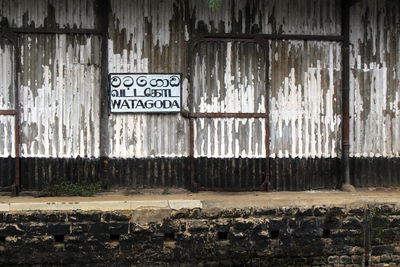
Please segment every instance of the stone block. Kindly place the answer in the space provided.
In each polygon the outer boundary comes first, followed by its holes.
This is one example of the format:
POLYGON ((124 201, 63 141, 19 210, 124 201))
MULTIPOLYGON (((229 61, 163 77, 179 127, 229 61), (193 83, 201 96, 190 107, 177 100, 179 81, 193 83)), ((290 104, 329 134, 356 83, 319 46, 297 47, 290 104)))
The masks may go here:
POLYGON ((328 263, 331 264, 338 264, 340 259, 339 256, 329 256, 328 259, 328 263))
POLYGON ((60 223, 54 223, 48 225, 48 234, 51 235, 65 235, 70 234, 71 230, 71 226, 70 224, 60 223))
POLYGON ((198 232, 207 231, 209 229, 208 224, 206 220, 191 220, 187 222, 187 230, 190 232, 198 232))
POLYGON ((88 232, 89 234, 106 233, 108 232, 108 225, 107 223, 99 222, 98 223, 94 223, 86 225, 88 226, 88 232))
POLYGON ((362 221, 359 219, 355 217, 347 217, 342 220, 342 227, 345 228, 350 229, 350 228, 354 229, 358 229, 362 228, 362 221))
POLYGON ((109 212, 111 213, 106 213, 102 215, 103 220, 107 222, 114 221, 129 221, 131 219, 131 215, 128 211, 128 213, 116 212, 109 212))
POLYGON ((392 254, 394 251, 394 247, 391 245, 375 245, 377 246, 372 246, 371 251, 372 255, 392 254))
POLYGON ((384 263, 386 263, 391 262, 392 258, 391 259, 391 255, 387 254, 384 254, 380 256, 380 261, 384 263))
POLYGON ((119 223, 109 223, 108 226, 108 232, 109 234, 118 235, 127 234, 129 230, 129 223, 123 222, 119 223))
POLYGON ((328 208, 323 206, 319 206, 321 207, 314 207, 313 212, 314 216, 318 217, 323 216, 325 216, 328 212, 328 208))
POLYGON ((375 207, 374 214, 379 215, 387 215, 393 213, 393 212, 395 209, 395 205, 389 204, 383 204, 375 207))
POLYGON ((364 256, 365 255, 352 255, 351 258, 352 263, 355 264, 362 264, 364 256))
POLYGON ((372 264, 375 264, 380 263, 380 256, 371 256, 370 260, 372 264))
POLYGON ((24 233, 23 229, 19 228, 16 224, 0 224, 0 236, 11 236, 20 235, 24 234, 24 233))
POLYGON ((400 255, 395 255, 395 254, 390 257, 392 257, 392 261, 396 263, 400 263, 400 255))
POLYGON ((378 216, 374 216, 373 218, 372 216, 372 228, 378 228, 387 227, 389 223, 389 221, 387 217, 378 216))
POLYGON ((328 214, 332 216, 344 216, 345 214, 345 208, 343 207, 330 207, 328 211, 328 214))
POLYGON ((363 247, 355 246, 356 247, 351 247, 350 252, 351 255, 360 255, 364 254, 365 251, 363 247))
POLYGON ((69 213, 67 217, 68 221, 73 222, 100 222, 102 213, 98 212, 72 212, 74 213, 69 213))
POLYGON ((349 264, 353 261, 351 261, 351 257, 350 257, 346 255, 342 255, 344 256, 340 256, 340 263, 343 264, 349 264))

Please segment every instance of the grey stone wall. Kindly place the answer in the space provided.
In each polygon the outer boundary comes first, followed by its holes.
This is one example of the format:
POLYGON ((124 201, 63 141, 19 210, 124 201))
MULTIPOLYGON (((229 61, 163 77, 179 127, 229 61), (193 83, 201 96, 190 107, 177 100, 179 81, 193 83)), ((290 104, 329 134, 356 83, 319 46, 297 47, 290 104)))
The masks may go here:
POLYGON ((101 212, 82 212, 76 211, 5 213, 0 213, 0 265, 28 264, 53 265, 65 264, 78 265, 153 265, 216 265, 307 266, 356 266, 391 265, 400 264, 400 208, 394 205, 374 205, 353 208, 331 207, 260 209, 196 209, 190 210, 148 209, 129 211, 101 212))

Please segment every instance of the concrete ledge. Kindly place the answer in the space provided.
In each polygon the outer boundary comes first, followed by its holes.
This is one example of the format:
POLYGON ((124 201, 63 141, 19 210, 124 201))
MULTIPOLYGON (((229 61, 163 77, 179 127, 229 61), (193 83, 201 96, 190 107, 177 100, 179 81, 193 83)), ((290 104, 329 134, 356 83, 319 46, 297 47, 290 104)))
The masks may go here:
POLYGON ((135 201, 123 200, 121 201, 93 201, 71 202, 23 202, 0 204, 0 211, 6 212, 11 211, 50 211, 65 210, 100 211, 129 210, 146 209, 182 209, 201 208, 202 206, 201 201, 197 200, 174 200, 170 201, 164 200, 155 200, 135 201))
POLYGON ((199 200, 169 200, 168 202, 170 208, 175 210, 184 209, 190 209, 199 208, 203 208, 202 202, 199 200))

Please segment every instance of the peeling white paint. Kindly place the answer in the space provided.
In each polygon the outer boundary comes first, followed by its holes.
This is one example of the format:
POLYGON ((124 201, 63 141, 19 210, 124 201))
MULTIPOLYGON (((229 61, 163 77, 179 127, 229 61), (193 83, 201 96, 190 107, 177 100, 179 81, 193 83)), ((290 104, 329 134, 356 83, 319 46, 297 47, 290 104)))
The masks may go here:
POLYGON ((0 115, 0 157, 15 157, 15 127, 14 129, 15 121, 14 116, 8 116, 0 115))
POLYGON ((210 8, 205 1, 189 1, 190 9, 195 11, 196 20, 203 22, 209 32, 221 32, 221 28, 226 32, 230 33, 236 31, 243 32, 247 30, 249 34, 252 28, 258 24, 258 28, 261 28, 263 33, 309 34, 324 35, 322 34, 340 35, 341 31, 340 26, 340 7, 340 0, 271 0, 267 1, 222 1, 221 6, 217 9, 210 8), (251 26, 246 29, 246 19, 250 21, 251 26), (247 14, 248 9, 251 13, 247 14))
MULTIPOLYGON (((168 45, 172 48, 168 51, 173 51, 175 45, 170 43, 170 33, 169 22, 173 17, 172 1, 153 2, 148 0, 140 3, 133 1, 117 0, 111 2, 114 18, 114 31, 124 29, 126 40, 120 40, 121 36, 108 40, 109 48, 109 72, 121 73, 123 72, 136 73, 159 72, 182 72, 185 67, 183 57, 185 51, 178 51, 174 58, 175 64, 166 65, 161 62, 154 62, 150 60, 159 61, 160 57, 152 55, 156 45, 163 46, 168 45), (151 32, 146 32, 145 22, 151 24, 151 32), (115 51, 120 45, 125 47, 119 51, 115 51), (179 56, 181 60, 176 60, 179 56)), ((188 121, 179 114, 164 115, 128 114, 111 114, 109 125, 110 147, 110 157, 136 158, 153 157, 177 157, 188 156, 189 148, 188 121)), ((187 99, 188 79, 184 77, 182 92, 184 108, 187 99)))
POLYGON ((271 157, 313 158, 330 157, 340 157, 341 116, 338 96, 341 89, 339 85, 341 68, 340 63, 337 59, 340 55, 340 48, 336 43, 320 44, 311 42, 305 46, 304 42, 291 41, 293 42, 280 41, 271 43, 271 51, 279 51, 277 57, 275 52, 271 66, 271 74, 272 80, 271 84, 270 117, 270 147, 271 157))
POLYGON ((13 53, 14 51, 11 45, 4 41, 0 39, 0 110, 14 109, 14 92, 13 88, 14 70, 13 65, 14 55, 13 53))
MULTIPOLYGON (((15 108, 14 81, 14 73, 13 62, 14 58, 13 49, 11 45, 7 41, 6 43, 3 38, 0 42, 0 110, 9 110, 15 108)), ((14 116, 10 115, 0 115, 0 157, 15 157, 15 139, 14 116)))
POLYGON ((63 28, 74 28, 74 27, 87 29, 94 28, 95 24, 95 0, 18 0, 14 1, 6 0, 0 0, 0 20, 7 18, 10 27, 20 27, 33 25, 36 27, 43 27, 44 25, 45 19, 48 19, 48 8, 50 4, 54 9, 54 14, 52 14, 58 27, 63 28))
POLYGON ((39 35, 34 38, 24 38, 22 43, 31 48, 24 55, 25 64, 21 73, 22 83, 20 89, 21 155, 25 157, 99 157, 99 101, 100 79, 99 58, 99 50, 100 38, 87 39, 85 45, 78 44, 78 38, 65 35, 60 35, 53 37, 39 35))
POLYGON ((254 158, 261 158, 265 157, 265 119, 236 119, 230 118, 228 119, 196 119, 194 125, 195 152, 194 157, 234 158, 245 157, 254 158))
POLYGON ((229 42, 226 44, 201 44, 196 53, 193 80, 194 102, 193 107, 195 112, 212 113, 265 113, 265 61, 263 61, 263 50, 258 44, 235 43, 229 42), (201 54, 205 51, 207 53, 201 54))
POLYGON ((351 24, 350 77, 350 155, 357 157, 400 157, 400 102, 399 98, 400 78, 400 33, 399 29, 400 21, 400 3, 396 1, 386 1, 368 0, 359 2, 351 11, 351 24))
MULTIPOLYGON (((100 78, 99 66, 100 40, 94 37, 71 41, 69 35, 48 36, 22 35, 21 63, 22 67, 20 92, 21 110, 21 153, 27 157, 99 157, 99 102, 100 78)), ((297 42, 270 42, 271 77, 270 100, 270 149, 272 157, 341 157, 341 76, 340 47, 339 43, 297 42)), ((351 21, 350 148, 351 156, 360 157, 373 156, 400 157, 400 35, 398 29, 400 22, 398 1, 367 0, 358 2, 351 10, 351 21)), ((180 1, 112 0, 112 25, 110 29, 108 58, 109 72, 180 72, 184 73, 183 104, 187 109, 188 86, 186 43, 192 34, 190 26, 182 16, 175 21, 174 8, 182 8, 180 1)), ((275 1, 224 1, 218 10, 210 9, 204 1, 189 1, 189 13, 196 28, 201 20, 210 32, 247 32, 258 23, 263 33, 280 32, 290 34, 340 34, 340 0, 275 1), (252 21, 246 26, 247 17, 252 21)), ((229 42, 225 47, 208 47, 196 54, 193 79, 195 112, 265 112, 264 70, 258 61, 267 62, 258 56, 262 49, 258 48, 244 49, 229 42)), ((109 122, 111 157, 166 157, 185 156, 189 155, 189 132, 188 121, 179 115, 112 115, 109 122)), ((265 157, 265 128, 263 119, 197 119, 195 123, 195 157, 265 157)), ((19 0, 15 1, 0 0, 0 16, 7 19, 12 27, 24 26, 24 19, 38 27, 42 27, 48 15, 48 3, 54 6, 56 24, 61 27, 94 28, 94 1, 19 0)), ((11 108, 13 95, 8 93, 12 80, 11 51, 7 46, 0 51, 0 109, 11 108)), ((0 156, 13 155, 13 117, 0 115, 0 156)))

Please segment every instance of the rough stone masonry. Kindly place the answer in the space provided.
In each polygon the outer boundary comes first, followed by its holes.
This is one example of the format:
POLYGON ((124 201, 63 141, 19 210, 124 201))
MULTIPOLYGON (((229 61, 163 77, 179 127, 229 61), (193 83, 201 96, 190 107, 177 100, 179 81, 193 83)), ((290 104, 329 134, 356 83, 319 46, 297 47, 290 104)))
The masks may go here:
POLYGON ((393 204, 369 204, 350 207, 340 206, 314 206, 310 208, 253 208, 233 209, 229 208, 193 209, 143 209, 120 211, 45 211, 4 212, 0 214, 0 265, 28 264, 53 265, 96 265, 103 266, 118 265, 122 266, 137 265, 185 265, 214 266, 227 265, 272 266, 354 266, 393 265, 400 264, 400 206, 393 204))

